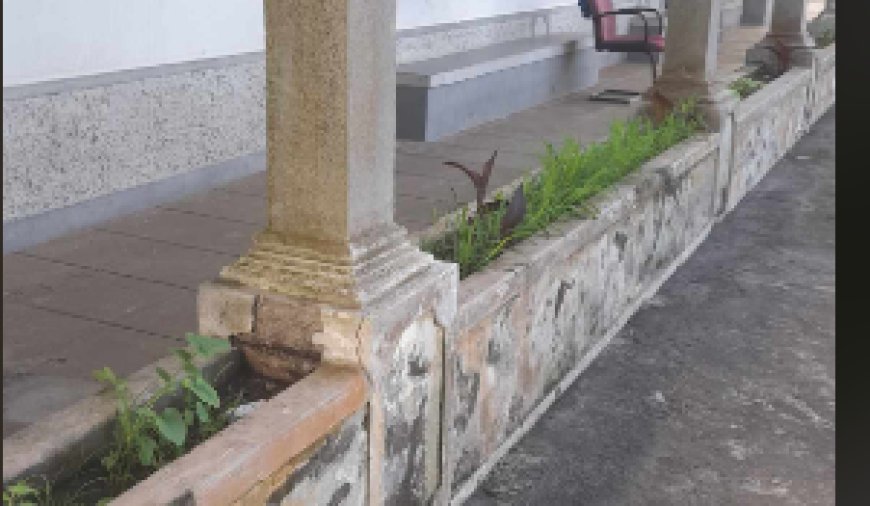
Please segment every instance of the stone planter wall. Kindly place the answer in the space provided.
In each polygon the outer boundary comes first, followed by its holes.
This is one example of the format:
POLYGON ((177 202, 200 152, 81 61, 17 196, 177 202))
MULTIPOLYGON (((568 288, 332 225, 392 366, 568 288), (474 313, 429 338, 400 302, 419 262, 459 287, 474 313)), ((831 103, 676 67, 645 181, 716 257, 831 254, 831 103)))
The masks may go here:
POLYGON ((713 208, 719 137, 710 134, 683 143, 650 161, 621 184, 597 199, 598 218, 558 224, 546 233, 520 244, 482 272, 461 282, 456 339, 447 344, 446 435, 448 473, 454 495, 473 488, 476 474, 499 457, 501 448, 532 413, 569 383, 635 310, 644 297, 650 294, 706 235, 714 219, 713 208))
POLYGON ((698 245, 718 218, 715 214, 723 190, 729 212, 834 102, 834 50, 814 50, 812 68, 794 68, 736 106, 729 140, 718 134, 686 142, 644 165, 642 169, 596 201, 602 212, 597 219, 560 224, 535 239, 522 243, 479 274, 467 278, 460 285, 456 340, 447 344, 445 447, 448 479, 455 502, 461 502, 502 455, 577 376, 637 308, 698 245), (728 168, 718 168, 719 146, 733 146, 728 168))
POLYGON ((834 103, 835 95, 835 44, 832 44, 825 48, 814 51, 813 56, 813 90, 811 122, 815 123, 834 103))
MULTIPOLYGON (((594 201, 599 213, 594 218, 562 222, 511 249, 483 271, 456 284, 456 269, 448 265, 429 289, 437 291, 435 307, 422 303, 432 297, 398 291, 396 300, 382 302, 389 307, 411 305, 420 310, 399 312, 417 315, 413 321, 381 322, 389 338, 379 342, 359 341, 361 349, 370 351, 369 371, 325 365, 117 499, 113 504, 388 504, 461 503, 493 465, 594 358, 636 310, 700 244, 718 219, 723 194, 730 211, 834 101, 834 46, 815 52, 812 67, 793 69, 737 105, 728 139, 716 134, 696 136, 657 157, 594 201), (721 146, 731 146, 732 156, 720 156, 721 146), (376 384, 382 397, 371 394, 376 384)), ((51 468, 74 453, 82 441, 102 438, 111 416, 111 400, 104 395, 82 401, 55 421, 27 429, 4 441, 4 483, 51 468), (59 429, 64 420, 82 425, 71 432, 59 429)), ((144 389, 158 381, 150 375, 142 379, 144 389)), ((345 331, 349 345, 357 337, 345 331)))
POLYGON ((752 189, 775 163, 782 157, 833 102, 833 65, 827 71, 819 70, 820 64, 810 68, 794 68, 765 86, 739 103, 734 112, 732 148, 732 162, 727 205, 729 210, 733 209, 748 191, 752 189), (818 70, 819 78, 815 75, 818 70))

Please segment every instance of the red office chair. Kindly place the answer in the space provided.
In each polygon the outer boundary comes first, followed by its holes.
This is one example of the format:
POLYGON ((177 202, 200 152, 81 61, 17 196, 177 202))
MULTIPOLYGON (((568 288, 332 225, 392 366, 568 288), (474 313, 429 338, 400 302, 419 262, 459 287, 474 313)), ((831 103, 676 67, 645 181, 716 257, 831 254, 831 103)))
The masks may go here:
MULTIPOLYGON (((657 63, 655 55, 664 51, 664 42, 662 16, 656 9, 644 7, 613 9, 612 0, 578 0, 584 17, 592 17, 596 51, 614 52, 641 52, 648 55, 651 63, 652 77, 653 83, 657 76, 657 63), (624 35, 617 35, 616 30, 616 15, 635 15, 640 17, 644 25, 644 36, 624 35), (642 13, 654 13, 658 19, 658 33, 650 33, 650 27, 647 17, 642 13)), ((612 102, 629 103, 632 97, 639 97, 640 93, 622 90, 605 90, 589 99, 612 102)))

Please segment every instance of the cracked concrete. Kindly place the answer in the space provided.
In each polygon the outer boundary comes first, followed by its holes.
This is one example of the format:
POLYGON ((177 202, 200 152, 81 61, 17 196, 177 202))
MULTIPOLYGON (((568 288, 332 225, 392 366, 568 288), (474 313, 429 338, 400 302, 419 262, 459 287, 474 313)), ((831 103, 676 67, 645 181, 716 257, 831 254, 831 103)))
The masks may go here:
POLYGON ((834 365, 834 202, 834 110, 828 112, 713 231, 697 251, 632 319, 580 378, 492 472, 466 504, 568 505, 727 504, 753 505, 834 503, 834 422, 835 402, 834 365))

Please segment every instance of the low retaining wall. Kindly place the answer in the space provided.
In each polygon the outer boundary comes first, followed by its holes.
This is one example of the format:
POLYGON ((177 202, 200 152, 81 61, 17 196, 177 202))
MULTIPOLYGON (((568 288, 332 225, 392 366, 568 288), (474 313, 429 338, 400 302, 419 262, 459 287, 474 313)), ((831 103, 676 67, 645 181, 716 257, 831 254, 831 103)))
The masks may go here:
POLYGON ((480 273, 461 282, 456 339, 447 345, 445 400, 446 477, 454 503, 462 503, 491 467, 579 374, 640 305, 702 241, 715 221, 723 187, 729 212, 834 102, 834 49, 814 50, 811 67, 792 69, 736 106, 728 140, 717 134, 683 143, 652 161, 594 202, 602 210, 598 219, 557 224, 546 233, 518 245, 480 273), (731 157, 719 157, 720 145, 733 149, 731 157), (717 170, 718 160, 729 160, 727 170, 717 170))
MULTIPOLYGON (((719 134, 699 135, 667 151, 591 202, 598 210, 596 218, 561 222, 510 249, 487 268, 456 285, 456 267, 440 264, 420 291, 400 291, 375 313, 416 315, 410 320, 376 322, 377 332, 362 335, 358 351, 366 350, 365 370, 324 365, 254 411, 115 500, 112 504, 460 504, 474 489, 482 477, 590 363, 637 309, 702 241, 719 218, 723 187, 731 210, 833 102, 834 47, 815 52, 812 67, 793 69, 736 106, 730 138, 719 134), (720 156, 724 145, 734 156, 720 156)), ((76 448, 62 430, 50 424, 30 427, 4 441, 4 483, 51 468, 76 448), (21 434, 45 438, 28 457, 21 434), (10 443, 16 443, 19 455, 9 455, 10 443)), ((82 416, 91 429, 77 431, 79 444, 86 434, 98 439, 111 419, 110 399, 106 395, 77 404, 65 416, 82 416), (100 411, 96 416, 84 416, 96 405, 100 411)), ((357 343, 346 322, 337 317, 325 332, 332 338, 357 343)), ((142 382, 157 384, 150 376, 142 382)))
POLYGON ((732 155, 728 200, 727 204, 730 211, 756 185, 767 172, 834 103, 835 58, 834 47, 813 51, 810 68, 799 67, 792 69, 740 102, 735 109, 733 120, 732 155))
POLYGON ((801 68, 788 71, 739 103, 734 111, 732 167, 728 200, 728 210, 733 209, 747 192, 751 190, 766 173, 794 144, 809 126, 808 117, 810 103, 812 76, 808 69, 801 68))
POLYGON ((480 273, 461 282, 457 339, 447 344, 448 362, 445 402, 448 410, 445 429, 448 470, 453 492, 461 497, 475 486, 475 481, 500 455, 500 449, 550 394, 558 391, 562 380, 573 377, 635 310, 641 299, 666 278, 674 267, 706 235, 714 219, 713 208, 718 147, 717 136, 709 135, 684 143, 650 161, 621 184, 595 200, 601 214, 596 219, 563 223, 552 228, 549 234, 524 241, 480 273))
POLYGON ((835 95, 835 44, 832 44, 825 48, 814 51, 813 66, 812 70, 814 81, 813 85, 811 123, 815 123, 828 109, 834 105, 835 95))

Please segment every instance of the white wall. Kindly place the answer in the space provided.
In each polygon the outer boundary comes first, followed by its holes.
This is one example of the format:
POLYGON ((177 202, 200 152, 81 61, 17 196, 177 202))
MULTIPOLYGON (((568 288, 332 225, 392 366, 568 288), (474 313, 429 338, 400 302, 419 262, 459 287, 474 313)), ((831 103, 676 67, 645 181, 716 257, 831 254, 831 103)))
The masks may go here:
MULTIPOLYGON (((3 86, 10 86, 85 75, 257 51, 263 50, 262 0, 3 0, 3 86)), ((559 6, 576 4, 576 0, 397 0, 397 29, 405 29, 559 6)))
POLYGON ((3 86, 142 67, 263 50, 262 0, 3 0, 3 86))
POLYGON ((397 0, 397 30, 406 29, 501 15, 569 5, 576 5, 578 0, 397 0))

